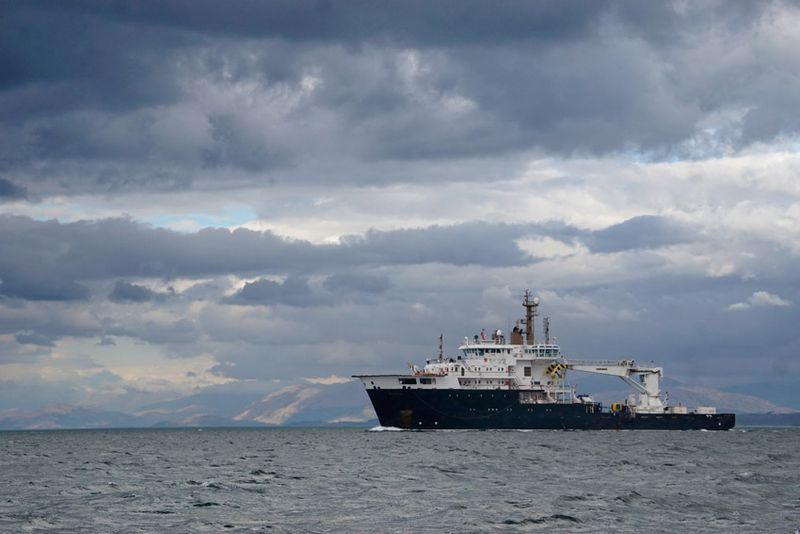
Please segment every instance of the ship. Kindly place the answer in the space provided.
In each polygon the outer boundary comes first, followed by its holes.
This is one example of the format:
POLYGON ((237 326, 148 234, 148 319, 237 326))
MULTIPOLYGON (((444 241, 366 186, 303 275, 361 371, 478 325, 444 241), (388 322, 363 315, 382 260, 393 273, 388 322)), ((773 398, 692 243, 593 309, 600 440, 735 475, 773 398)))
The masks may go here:
POLYGON ((461 429, 484 430, 547 429, 570 430, 729 430, 735 426, 735 413, 718 413, 715 407, 699 406, 692 409, 681 405, 671 406, 660 388, 664 368, 649 364, 642 364, 630 358, 615 360, 577 360, 564 355, 550 332, 550 318, 543 317, 543 340, 536 341, 536 321, 540 299, 525 290, 522 302, 526 315, 516 323, 508 338, 498 329, 487 335, 484 330, 465 339, 456 357, 444 358, 440 335, 438 356, 428 360, 422 368, 409 363, 410 372, 402 374, 354 375, 363 385, 371 401, 381 426, 412 430, 444 430, 461 429), (567 374, 572 371, 620 377, 633 391, 625 399, 605 406, 588 395, 576 393, 576 387, 567 381, 567 374))

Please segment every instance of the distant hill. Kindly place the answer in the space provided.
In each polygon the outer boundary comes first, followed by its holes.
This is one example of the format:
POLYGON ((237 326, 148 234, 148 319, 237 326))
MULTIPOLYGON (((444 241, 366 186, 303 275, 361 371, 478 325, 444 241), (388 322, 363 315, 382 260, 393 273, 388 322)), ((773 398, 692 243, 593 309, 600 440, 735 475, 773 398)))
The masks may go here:
POLYGON ((376 419, 375 414, 360 382, 353 380, 345 383, 325 385, 318 384, 308 385, 292 385, 270 394, 251 404, 234 418, 238 421, 250 420, 273 425, 290 425, 304 423, 339 424, 346 423, 360 424, 376 419))
POLYGON ((103 428, 124 428, 150 426, 152 422, 130 414, 66 405, 52 405, 36 411, 8 410, 0 411, 0 428, 5 430, 14 429, 80 429, 103 428))
POLYGON ((377 424, 377 420, 368 398, 358 380, 335 384, 294 384, 267 395, 227 393, 199 393, 175 400, 145 405, 131 414, 86 407, 63 405, 51 405, 35 411, 10 410, 0 411, 0 429, 68 429, 162 427, 282 426, 360 426, 377 424))
POLYGON ((134 412, 134 415, 149 419, 175 421, 197 421, 204 418, 208 420, 225 420, 230 421, 247 406, 261 398, 261 394, 245 393, 234 393, 202 392, 174 400, 150 404, 143 406, 134 412))
POLYGON ((756 396, 782 406, 788 407, 800 412, 800 389, 796 384, 774 381, 771 382, 762 382, 739 385, 725 388, 725 391, 756 396))

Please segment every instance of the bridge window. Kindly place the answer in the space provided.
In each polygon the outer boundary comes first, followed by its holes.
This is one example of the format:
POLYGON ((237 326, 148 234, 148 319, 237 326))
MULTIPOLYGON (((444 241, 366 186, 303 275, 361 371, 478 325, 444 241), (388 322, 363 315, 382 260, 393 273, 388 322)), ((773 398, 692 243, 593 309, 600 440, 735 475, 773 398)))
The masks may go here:
POLYGON ((435 384, 435 378, 420 378, 420 384, 425 384, 429 385, 431 384, 435 384))
POLYGON ((413 385, 417 383, 417 382, 416 378, 400 378, 399 380, 400 384, 407 385, 413 385))

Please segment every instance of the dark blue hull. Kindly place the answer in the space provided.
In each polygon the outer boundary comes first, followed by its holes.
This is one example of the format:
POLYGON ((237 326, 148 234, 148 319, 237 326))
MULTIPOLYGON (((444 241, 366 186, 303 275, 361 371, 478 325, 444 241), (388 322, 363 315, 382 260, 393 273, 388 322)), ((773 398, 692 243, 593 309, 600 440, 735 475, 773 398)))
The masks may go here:
POLYGON ((618 413, 603 412, 599 403, 575 404, 526 404, 520 402, 520 391, 514 390, 411 389, 367 389, 381 425, 409 429, 579 429, 706 430, 727 430, 735 426, 735 414, 632 414, 626 411, 618 413))

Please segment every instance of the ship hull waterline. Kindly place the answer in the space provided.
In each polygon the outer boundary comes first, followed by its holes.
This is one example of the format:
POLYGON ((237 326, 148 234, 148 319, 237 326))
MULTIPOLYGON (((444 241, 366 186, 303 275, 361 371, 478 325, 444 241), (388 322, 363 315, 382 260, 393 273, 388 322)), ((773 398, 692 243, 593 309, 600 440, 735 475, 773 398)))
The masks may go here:
POLYGON ((626 411, 616 413, 601 411, 599 403, 520 403, 520 390, 500 390, 410 389, 367 389, 381 426, 421 430, 467 429, 480 430, 498 429, 613 430, 729 430, 735 426, 735 415, 731 413, 718 414, 676 413, 633 413, 626 411))

